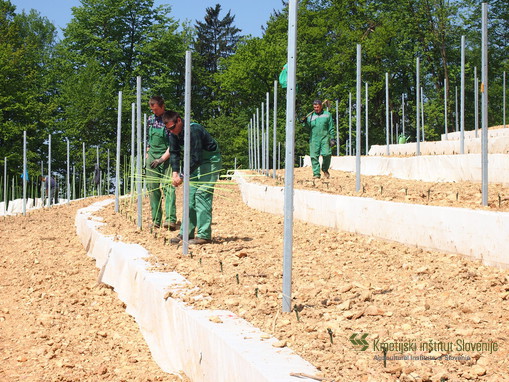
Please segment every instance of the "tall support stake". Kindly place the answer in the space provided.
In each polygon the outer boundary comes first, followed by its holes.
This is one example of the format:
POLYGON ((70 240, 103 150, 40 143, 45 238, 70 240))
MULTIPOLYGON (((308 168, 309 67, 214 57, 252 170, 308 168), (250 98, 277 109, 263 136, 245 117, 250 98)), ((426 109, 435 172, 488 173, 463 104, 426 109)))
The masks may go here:
POLYGON ((109 195, 110 193, 110 184, 111 180, 110 173, 110 149, 107 149, 107 171, 106 182, 106 186, 105 191, 106 189, 106 194, 109 195))
POLYGON ((278 171, 281 167, 281 142, 278 142, 278 171))
POLYGON ((256 148, 257 162, 257 166, 256 164, 257 171, 260 171, 261 167, 261 158, 260 135, 260 119, 259 108, 257 108, 256 111, 256 148))
POLYGON ((337 98, 336 100, 336 139, 337 143, 336 146, 337 156, 339 156, 340 147, 339 136, 339 102, 337 98))
MULTIPOLYGON (((8 192, 7 187, 7 157, 4 157, 4 207, 6 212, 7 210, 7 196, 8 192)), ((42 173, 41 174, 42 176, 42 173)))
POLYGON ((488 206, 488 26, 487 7, 487 3, 482 3, 482 78, 481 82, 482 104, 482 202, 483 206, 488 206))
POLYGON ((47 192, 49 202, 48 206, 51 207, 52 203, 51 192, 51 134, 49 134, 48 145, 48 183, 48 194, 47 192))
POLYGON ((405 135, 405 95, 403 92, 402 97, 402 133, 404 137, 405 135))
POLYGON ((75 171, 75 167, 73 164, 72 171, 72 199, 75 200, 76 198, 76 192, 75 171))
POLYGON ((121 183, 120 176, 120 166, 121 132, 121 126, 122 104, 122 91, 119 91, 118 96, 117 124, 117 137, 116 158, 116 162, 115 185, 115 210, 114 208, 115 213, 119 213, 119 199, 121 183))
POLYGON ((23 216, 26 216, 26 196, 27 190, 26 192, 27 184, 27 166, 26 145, 26 129, 23 134, 23 178, 22 176, 23 184, 23 203, 22 210, 23 216))
POLYGON ((502 86, 503 86, 502 93, 502 107, 503 111, 502 122, 504 126, 504 130, 505 128, 505 71, 504 73, 504 78, 502 86))
POLYGON ((274 95, 273 116, 273 169, 273 177, 275 180, 276 176, 277 157, 276 152, 277 140, 277 133, 276 135, 277 129, 277 95, 278 83, 275 79, 274 84, 274 95))
MULTIPOLYGON (((100 167, 99 152, 99 146, 97 146, 96 149, 96 165, 97 171, 101 172, 100 171, 100 167)), ((97 196, 100 196, 100 181, 98 185, 97 183, 96 190, 97 196)), ((94 175, 94 184, 95 182, 95 173, 94 175)))
POLYGON ((269 156, 270 150, 269 151, 270 146, 269 132, 270 130, 269 124, 270 114, 270 103, 269 99, 270 95, 268 91, 266 94, 266 175, 269 176, 270 162, 270 154, 269 156))
POLYGON ((390 143, 393 144, 394 144, 394 131, 393 114, 393 110, 391 110, 390 113, 390 143))
POLYGON ((368 82, 366 82, 365 85, 365 144, 366 148, 365 150, 366 156, 368 155, 369 151, 369 138, 368 140, 369 134, 369 124, 368 117, 369 119, 368 108, 368 95, 369 97, 368 90, 368 82))
POLYGON ((296 74, 297 32, 297 0, 289 0, 288 33, 288 58, 287 56, 288 68, 287 103, 286 112, 286 148, 285 171, 284 212, 284 247, 282 308, 283 312, 291 312, 292 274, 293 238, 293 215, 294 159, 295 125, 296 74))
POLYGON ((66 138, 67 144, 67 169, 66 173, 67 193, 67 202, 69 205, 71 196, 70 181, 70 145, 69 140, 70 139, 66 138))
POLYGON ((464 114, 465 104, 465 37, 463 34, 461 37, 461 72, 460 105, 460 154, 464 154, 464 138, 465 118, 464 114))
POLYGON ((191 107, 191 88, 192 60, 191 51, 186 51, 185 58, 185 111, 184 142, 184 178, 183 207, 184 205, 183 214, 183 254, 188 255, 189 239, 189 213, 190 191, 190 136, 191 138, 190 129, 191 107))
MULTIPOLYGON (((147 168, 146 167, 147 151, 147 116, 145 112, 143 118, 144 122, 143 135, 143 150, 142 155, 143 165, 143 169, 147 168)), ((143 177, 143 193, 145 196, 147 192, 146 183, 146 177, 143 177)))
POLYGON ((135 127, 136 113, 136 104, 132 102, 131 107, 131 146, 130 177, 130 187, 131 201, 133 201, 134 196, 135 174, 135 133, 136 125, 135 127))
POLYGON ((447 96, 447 80, 448 79, 444 78, 444 127, 445 139, 448 140, 448 128, 447 124, 448 120, 448 115, 447 96))
POLYGON ((352 95, 350 91, 349 94, 349 132, 348 155, 351 156, 352 154, 352 95))
POLYGON ((83 185, 83 197, 86 198, 86 161, 85 148, 85 144, 83 141, 82 150, 83 169, 83 181, 82 179, 83 185))
POLYGON ((477 74, 477 67, 474 67, 474 112, 475 116, 474 121, 475 131, 475 135, 476 139, 478 137, 479 119, 479 80, 477 74))
POLYGON ((421 101, 420 105, 421 109, 421 116, 422 134, 422 140, 424 143, 425 139, 425 131, 424 126, 425 128, 424 117, 424 94, 422 86, 421 89, 421 101))
POLYGON ((253 163, 252 159, 253 155, 252 148, 252 121, 251 119, 247 127, 248 139, 248 168, 251 169, 252 169, 252 163, 253 163))
POLYGON ((137 170, 136 181, 137 203, 137 225, 139 229, 142 229, 142 209, 143 211, 142 200, 143 195, 142 192, 142 155, 143 157, 142 148, 142 140, 141 101, 141 77, 137 75, 137 148, 136 152, 137 156, 137 170))
POLYGON ((266 152, 265 154, 266 148, 266 144, 265 123, 265 106, 263 102, 261 104, 261 132, 262 152, 262 156, 261 160, 262 164, 262 173, 265 173, 266 167, 266 152))
POLYGON ((459 132, 459 120, 458 113, 459 115, 458 108, 458 88, 456 85, 455 90, 455 131, 458 132, 459 132))
POLYGON ((420 155, 420 112, 419 108, 420 94, 420 60, 418 56, 416 59, 416 155, 420 155))
POLYGON ((386 155, 390 156, 390 148, 389 143, 390 145, 389 132, 389 77, 387 71, 385 77, 386 81, 386 155))
POLYGON ((361 45, 357 43, 357 66, 356 101, 356 192, 360 192, 361 178, 361 126, 362 99, 361 96, 362 85, 361 78, 361 45))

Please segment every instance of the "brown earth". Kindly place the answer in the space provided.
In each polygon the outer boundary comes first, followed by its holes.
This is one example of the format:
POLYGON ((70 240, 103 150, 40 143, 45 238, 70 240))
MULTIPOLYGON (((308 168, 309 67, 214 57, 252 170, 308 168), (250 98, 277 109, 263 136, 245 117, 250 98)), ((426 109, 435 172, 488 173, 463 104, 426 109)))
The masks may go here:
MULTIPOLYGON (((135 225, 135 204, 124 200, 120 214, 113 214, 113 204, 99 213, 108 223, 102 230, 125 242, 136 242, 148 249, 153 256, 149 259, 157 270, 176 271, 187 277, 205 298, 194 303, 192 291, 183 299, 199 308, 228 309, 281 340, 320 369, 325 381, 509 381, 509 349, 507 329, 509 321, 509 271, 489 267, 461 256, 407 246, 384 240, 334 230, 298 221, 294 225, 293 258, 293 312, 281 313, 283 233, 283 217, 254 211, 243 204, 237 186, 224 180, 216 186, 214 206, 213 244, 191 247, 190 255, 182 256, 182 247, 168 244, 168 239, 176 234, 165 231, 138 230, 135 225), (368 349, 349 340, 355 334, 354 340, 367 333, 368 349), (384 353, 380 343, 387 343, 388 351, 384 353), (420 359, 400 359, 420 356, 420 359)), ((363 177, 364 192, 360 195, 413 203, 425 203, 507 211, 508 188, 490 185, 490 207, 480 207, 479 185, 470 183, 436 184, 398 180, 387 177, 363 177)), ((295 171, 296 186, 322 191, 355 195, 355 175, 331 170, 331 180, 309 181, 311 170, 305 167, 295 171)), ((145 197, 144 226, 148 226, 148 203, 145 197)), ((258 176, 257 182, 272 183, 281 182, 258 176)))
POLYGON ((135 321, 126 312, 123 304, 109 287, 97 284, 98 271, 92 259, 88 257, 77 237, 74 221, 77 210, 98 200, 90 199, 74 202, 67 206, 55 206, 50 209, 32 211, 25 217, 0 217, 1 256, 0 265, 0 380, 8 382, 15 381, 181 381, 178 377, 162 372, 153 360, 135 321))

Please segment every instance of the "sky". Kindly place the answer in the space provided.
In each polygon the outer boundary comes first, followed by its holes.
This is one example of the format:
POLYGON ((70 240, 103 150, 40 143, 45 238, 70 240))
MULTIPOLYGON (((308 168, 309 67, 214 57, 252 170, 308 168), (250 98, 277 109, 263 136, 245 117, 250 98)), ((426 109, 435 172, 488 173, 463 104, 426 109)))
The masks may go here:
MULTIPOLYGON (((281 0, 183 0, 154 0, 155 6, 160 5, 170 5, 172 8, 171 16, 176 19, 183 21, 187 19, 192 21, 193 26, 196 20, 203 21, 207 7, 214 7, 217 3, 221 4, 221 10, 220 17, 224 17, 229 10, 231 10, 231 14, 235 16, 235 26, 242 30, 241 34, 246 35, 250 34, 255 37, 262 37, 262 31, 261 27, 265 25, 274 9, 281 10, 283 6, 281 0)), ((71 7, 81 5, 80 0, 11 0, 11 3, 16 6, 16 13, 20 13, 24 9, 27 13, 31 8, 39 11, 42 16, 46 16, 51 22, 56 25, 59 32, 59 36, 62 37, 61 28, 65 27, 72 17, 71 7)))

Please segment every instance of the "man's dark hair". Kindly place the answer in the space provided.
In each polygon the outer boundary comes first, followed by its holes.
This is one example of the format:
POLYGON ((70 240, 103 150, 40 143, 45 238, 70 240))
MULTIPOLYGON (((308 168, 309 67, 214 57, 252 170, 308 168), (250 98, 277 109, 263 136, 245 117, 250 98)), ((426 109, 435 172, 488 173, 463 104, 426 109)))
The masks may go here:
POLYGON ((161 96, 155 95, 157 96, 152 96, 149 100, 149 105, 157 104, 157 105, 161 107, 164 106, 165 102, 163 97, 161 96))
POLYGON ((164 124, 169 123, 167 122, 172 122, 176 123, 179 118, 181 118, 178 112, 167 110, 163 113, 162 118, 162 120, 164 124))
POLYGON ((313 101, 313 105, 317 104, 322 105, 322 101, 318 99, 316 99, 313 101))

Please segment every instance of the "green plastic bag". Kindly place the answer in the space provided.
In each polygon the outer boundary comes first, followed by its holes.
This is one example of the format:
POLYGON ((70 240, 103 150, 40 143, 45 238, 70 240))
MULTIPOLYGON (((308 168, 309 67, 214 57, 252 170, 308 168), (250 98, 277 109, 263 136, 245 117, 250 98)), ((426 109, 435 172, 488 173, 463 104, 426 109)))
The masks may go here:
POLYGON ((288 77, 287 68, 288 64, 285 64, 279 76, 279 82, 282 88, 287 88, 287 75, 288 77))

